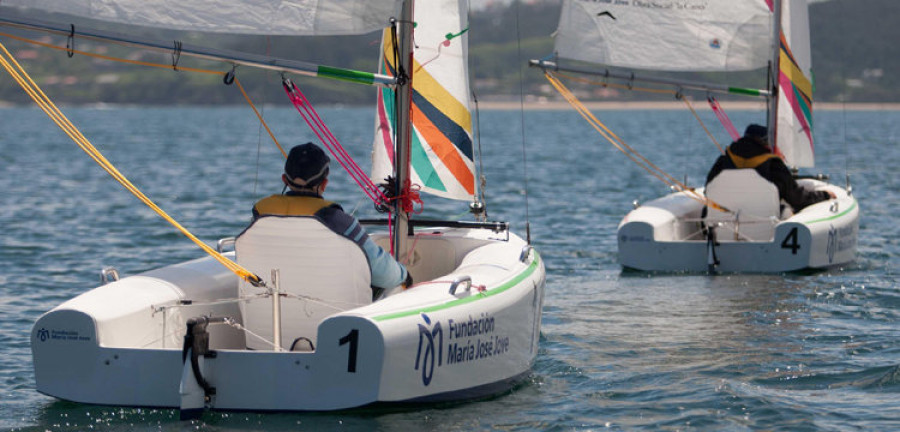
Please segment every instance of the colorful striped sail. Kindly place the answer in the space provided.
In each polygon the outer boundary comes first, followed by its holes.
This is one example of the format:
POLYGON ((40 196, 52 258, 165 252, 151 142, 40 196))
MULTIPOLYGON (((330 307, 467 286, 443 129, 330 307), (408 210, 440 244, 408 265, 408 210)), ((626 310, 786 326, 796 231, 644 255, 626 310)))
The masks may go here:
POLYGON ((812 115, 812 93, 813 89, 807 0, 782 0, 782 23, 780 46, 778 83, 779 87, 777 106, 776 148, 784 157, 787 164, 793 167, 814 167, 814 151, 812 131, 813 122, 812 115))
MULTIPOLYGON (((410 177, 413 185, 418 185, 421 191, 441 197, 460 200, 472 200, 475 193, 475 177, 467 61, 467 2, 463 0, 442 0, 417 3, 416 16, 412 108, 412 136, 410 154, 410 177)), ((382 182, 392 171, 396 122, 395 115, 395 93, 392 89, 380 88, 377 95, 372 177, 373 182, 382 182)), ((395 77, 394 39, 389 28, 383 34, 380 72, 395 77)))

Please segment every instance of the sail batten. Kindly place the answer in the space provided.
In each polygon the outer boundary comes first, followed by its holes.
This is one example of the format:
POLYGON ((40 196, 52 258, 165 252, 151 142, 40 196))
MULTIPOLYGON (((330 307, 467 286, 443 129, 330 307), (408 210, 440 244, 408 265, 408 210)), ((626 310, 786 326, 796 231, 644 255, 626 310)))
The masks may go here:
POLYGON ((401 0, 231 0, 227 2, 210 0, 3 0, 1 5, 27 8, 28 12, 39 11, 62 14, 113 23, 186 31, 237 34, 282 35, 320 35, 363 34, 378 30, 386 26, 390 19, 399 15, 401 0))

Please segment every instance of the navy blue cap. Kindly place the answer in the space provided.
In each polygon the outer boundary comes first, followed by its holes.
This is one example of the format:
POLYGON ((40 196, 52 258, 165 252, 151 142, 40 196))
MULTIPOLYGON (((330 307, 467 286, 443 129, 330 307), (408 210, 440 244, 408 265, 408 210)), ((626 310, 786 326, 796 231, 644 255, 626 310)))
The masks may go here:
POLYGON ((319 147, 310 142, 293 147, 290 151, 284 166, 284 170, 291 184, 297 187, 304 188, 311 188, 316 186, 322 182, 328 176, 330 159, 326 153, 319 147))
POLYGON ((751 124, 746 128, 744 136, 751 137, 755 137, 763 139, 768 139, 768 132, 767 127, 756 124, 751 124))

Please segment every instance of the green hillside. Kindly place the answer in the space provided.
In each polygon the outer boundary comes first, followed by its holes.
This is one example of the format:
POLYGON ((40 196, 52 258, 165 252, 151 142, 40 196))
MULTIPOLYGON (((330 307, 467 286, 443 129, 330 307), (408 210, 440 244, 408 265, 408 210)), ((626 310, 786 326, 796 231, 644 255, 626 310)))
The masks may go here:
MULTIPOLYGON (((900 49, 894 41, 900 40, 900 3, 896 0, 832 0, 811 4, 810 11, 817 101, 876 102, 900 102, 900 49)), ((1 40, 57 102, 68 103, 215 104, 244 103, 238 89, 224 86, 217 76, 121 64, 77 55, 70 58, 62 51, 30 45, 0 36, 1 40)), ((527 60, 546 56, 552 52, 551 34, 555 29, 559 13, 559 0, 546 0, 492 6, 473 12, 470 21, 470 59, 473 87, 480 100, 518 99, 522 88, 529 95, 554 97, 540 71, 527 67, 527 60)), ((214 47, 261 53, 365 71, 375 70, 380 33, 370 35, 319 38, 297 37, 242 37, 183 35, 180 40, 214 47)), ((366 86, 296 76, 295 80, 315 103, 372 103, 374 90, 366 86)), ((237 75, 257 103, 288 103, 282 91, 279 74, 243 68, 237 75)), ((140 51, 76 39, 76 49, 170 65, 172 55, 140 51)), ((0 101, 27 103, 28 99, 7 74, 0 75, 0 101)), ((13 30, 3 27, 0 32, 16 34, 65 46, 67 38, 13 30)), ((186 57, 179 60, 178 66, 226 71, 229 67, 222 64, 195 61, 186 57)), ((604 95, 605 100, 632 100, 648 97, 635 92, 614 92, 604 95)), ((762 86, 757 73, 739 79, 741 85, 762 86)), ((140 36, 172 41, 172 36, 149 32, 140 36)), ((718 79, 709 75, 693 78, 718 79)))

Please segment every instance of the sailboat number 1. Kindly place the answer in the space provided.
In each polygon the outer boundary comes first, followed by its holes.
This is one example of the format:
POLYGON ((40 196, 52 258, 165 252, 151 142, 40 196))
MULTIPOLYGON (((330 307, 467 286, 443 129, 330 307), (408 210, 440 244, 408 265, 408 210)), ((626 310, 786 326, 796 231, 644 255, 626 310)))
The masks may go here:
POLYGON ((359 332, 358 329, 353 329, 345 336, 339 339, 339 345, 341 346, 349 343, 349 351, 347 369, 347 373, 355 373, 356 369, 358 345, 358 336, 359 332))
POLYGON ((793 227, 781 244, 782 249, 791 249, 792 254, 795 255, 797 254, 797 250, 801 248, 798 242, 798 227, 793 227))

